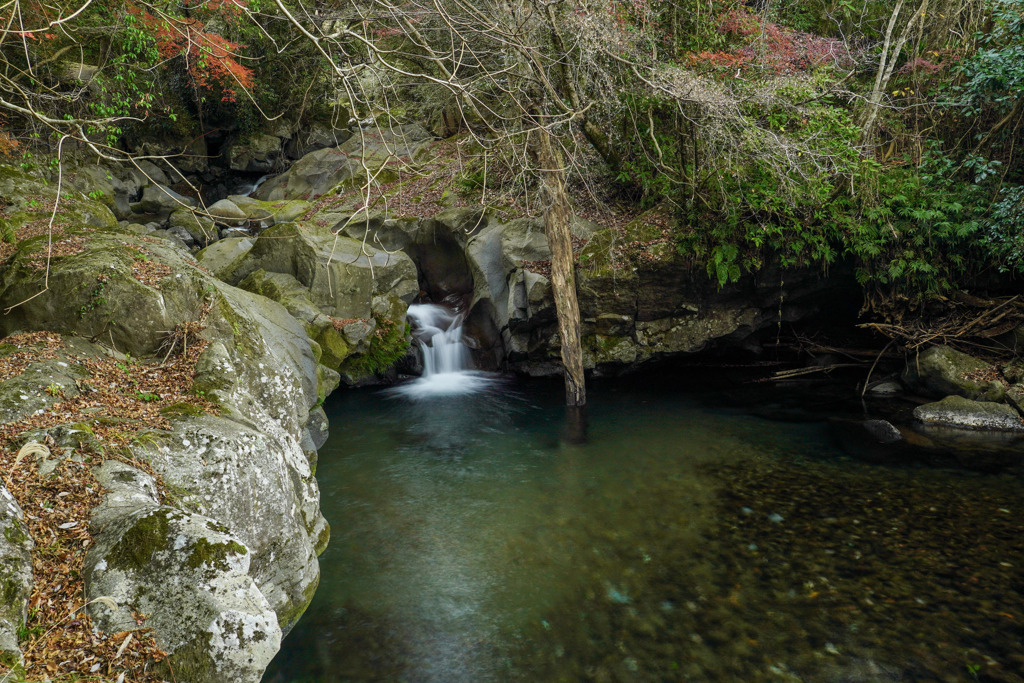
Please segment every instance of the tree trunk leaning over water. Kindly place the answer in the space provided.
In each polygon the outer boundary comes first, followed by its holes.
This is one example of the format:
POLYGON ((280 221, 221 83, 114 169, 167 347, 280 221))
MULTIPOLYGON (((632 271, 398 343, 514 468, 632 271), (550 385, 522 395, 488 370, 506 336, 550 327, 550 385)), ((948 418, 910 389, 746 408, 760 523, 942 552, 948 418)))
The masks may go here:
POLYGON ((547 128, 539 127, 535 133, 536 139, 534 152, 539 169, 545 208, 544 217, 544 228, 551 252, 551 283, 556 309, 561 346, 561 354, 564 370, 566 401, 567 406, 583 406, 586 402, 586 395, 582 353, 580 325, 580 314, 577 296, 571 233, 572 214, 565 184, 566 177, 563 158, 559 150, 552 145, 551 136, 547 128))

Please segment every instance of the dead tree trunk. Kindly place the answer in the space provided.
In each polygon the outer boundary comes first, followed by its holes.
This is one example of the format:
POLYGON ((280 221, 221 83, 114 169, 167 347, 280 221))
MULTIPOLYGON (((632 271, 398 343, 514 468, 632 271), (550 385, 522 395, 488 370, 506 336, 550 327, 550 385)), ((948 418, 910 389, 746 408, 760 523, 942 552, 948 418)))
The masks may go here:
POLYGON ((543 126, 536 130, 535 157, 540 170, 545 209, 544 218, 544 229, 551 252, 551 281, 561 343, 561 356, 564 368, 566 402, 567 406, 584 406, 586 401, 580 326, 580 313, 576 290, 576 283, 571 235, 572 214, 565 184, 565 170, 562 155, 552 144, 550 133, 543 126))

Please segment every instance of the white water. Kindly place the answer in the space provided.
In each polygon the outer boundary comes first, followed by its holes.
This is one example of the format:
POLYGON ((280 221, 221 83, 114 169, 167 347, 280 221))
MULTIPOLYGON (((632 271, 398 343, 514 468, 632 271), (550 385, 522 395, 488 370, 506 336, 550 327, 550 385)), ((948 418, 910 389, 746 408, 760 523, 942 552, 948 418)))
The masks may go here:
POLYGON ((410 321, 414 338, 420 347, 425 362, 422 378, 397 386, 392 392, 414 399, 419 399, 437 396, 469 394, 484 390, 493 383, 493 378, 486 373, 474 370, 469 349, 463 342, 463 326, 464 316, 440 305, 430 304, 418 304, 409 307, 407 315, 410 321))
POLYGON ((262 176, 257 180, 248 188, 242 188, 242 191, 240 192, 243 196, 250 197, 266 180, 270 178, 270 173, 262 176))

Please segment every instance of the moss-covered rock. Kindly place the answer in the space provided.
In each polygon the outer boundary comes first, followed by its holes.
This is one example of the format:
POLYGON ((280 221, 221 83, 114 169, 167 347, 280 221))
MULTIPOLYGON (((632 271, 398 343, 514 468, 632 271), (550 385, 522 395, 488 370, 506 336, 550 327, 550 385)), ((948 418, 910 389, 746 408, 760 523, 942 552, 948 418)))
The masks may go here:
POLYGON ((928 349, 908 362, 902 376, 903 382, 913 389, 928 395, 937 397, 955 395, 977 401, 1001 401, 1006 393, 1006 384, 995 367, 983 361, 944 345, 939 345, 928 349))

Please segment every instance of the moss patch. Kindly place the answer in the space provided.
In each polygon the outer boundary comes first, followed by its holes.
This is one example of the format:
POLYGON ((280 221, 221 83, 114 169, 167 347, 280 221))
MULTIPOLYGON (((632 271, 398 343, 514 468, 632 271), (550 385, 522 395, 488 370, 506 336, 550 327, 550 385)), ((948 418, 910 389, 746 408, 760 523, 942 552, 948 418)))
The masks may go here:
POLYGON ((179 402, 166 406, 159 411, 161 415, 169 419, 192 417, 199 417, 207 414, 204 410, 192 404, 184 402, 179 402))
POLYGON ((138 571, 151 563, 154 555, 168 545, 170 511, 161 509, 137 521, 134 526, 125 533, 106 558, 109 566, 116 569, 138 571))
POLYGON ((200 538, 193 546, 192 550, 185 564, 190 568, 198 569, 205 565, 223 571, 229 570, 227 559, 229 555, 248 555, 248 549, 243 545, 234 541, 230 541, 223 543, 211 543, 207 538, 200 538))
POLYGON ((28 540, 28 536, 21 527, 20 523, 13 523, 4 528, 4 536, 8 542, 17 545, 21 544, 28 540))

